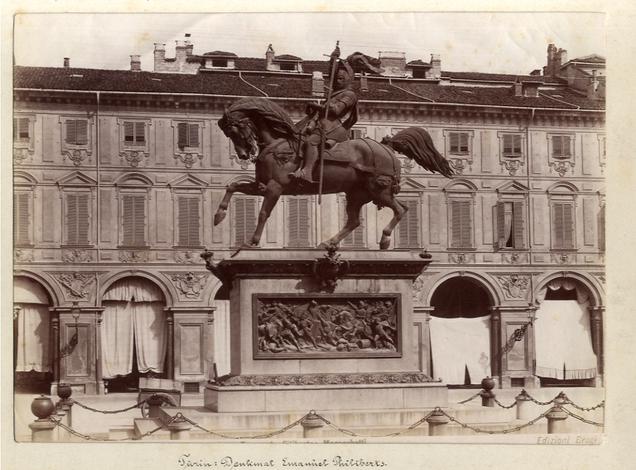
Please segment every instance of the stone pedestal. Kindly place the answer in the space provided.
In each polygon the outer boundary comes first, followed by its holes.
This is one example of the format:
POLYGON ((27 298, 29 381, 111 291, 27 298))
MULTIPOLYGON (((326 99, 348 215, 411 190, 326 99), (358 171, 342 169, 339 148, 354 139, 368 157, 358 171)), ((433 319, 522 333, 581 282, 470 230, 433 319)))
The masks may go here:
POLYGON ((447 403, 446 388, 431 379, 421 370, 413 319, 412 282, 430 262, 430 258, 408 251, 342 251, 327 257, 325 250, 243 250, 232 258, 216 264, 210 259, 207 266, 230 288, 231 374, 215 378, 206 386, 204 402, 207 409, 219 412, 262 411, 357 410, 386 409, 443 406, 447 403))

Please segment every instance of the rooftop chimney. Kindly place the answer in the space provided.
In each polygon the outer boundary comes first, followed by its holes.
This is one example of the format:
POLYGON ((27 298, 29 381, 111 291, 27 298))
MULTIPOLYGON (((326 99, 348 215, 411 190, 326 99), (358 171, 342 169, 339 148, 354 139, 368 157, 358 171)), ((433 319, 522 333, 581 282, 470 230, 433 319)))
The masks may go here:
POLYGON ((324 79, 322 71, 314 71, 312 75, 312 96, 319 97, 324 97, 324 79))
POLYGON ((406 75, 406 60, 404 52, 390 51, 379 51, 379 57, 381 66, 385 71, 382 75, 389 76, 402 77, 406 75))
POLYGON ((63 63, 64 68, 69 68, 70 66, 70 58, 64 56, 63 63))
POLYGON ((165 43, 154 43, 154 72, 162 70, 163 65, 165 61, 165 43))
POLYGON ((187 56, 191 56, 193 52, 193 45, 190 40, 191 34, 189 33, 185 33, 185 40, 186 54, 187 56))
POLYGON ((360 78, 360 90, 363 92, 367 92, 369 91, 368 84, 368 79, 364 72, 360 78))
POLYGON ((438 54, 431 54, 431 58, 430 61, 431 65, 431 69, 429 71, 430 76, 426 78, 432 78, 437 79, 441 78, 441 56, 438 54))
POLYGON ((131 60, 130 63, 130 70, 133 71, 137 71, 135 72, 141 71, 141 68, 140 55, 130 55, 131 60))
POLYGON ((275 54, 272 44, 269 44, 265 55, 266 61, 266 70, 272 70, 272 66, 275 54))

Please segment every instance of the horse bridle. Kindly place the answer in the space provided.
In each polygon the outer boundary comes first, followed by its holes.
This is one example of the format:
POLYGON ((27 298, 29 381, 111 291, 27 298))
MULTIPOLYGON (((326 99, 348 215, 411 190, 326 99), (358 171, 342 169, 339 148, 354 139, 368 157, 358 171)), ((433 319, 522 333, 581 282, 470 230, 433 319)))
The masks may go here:
POLYGON ((250 150, 248 153, 252 162, 258 157, 259 151, 258 142, 252 121, 248 117, 236 118, 233 117, 229 114, 225 114, 223 118, 219 122, 220 127, 226 136, 228 135, 227 131, 232 127, 236 127, 239 129, 239 133, 242 139, 249 144, 250 150))

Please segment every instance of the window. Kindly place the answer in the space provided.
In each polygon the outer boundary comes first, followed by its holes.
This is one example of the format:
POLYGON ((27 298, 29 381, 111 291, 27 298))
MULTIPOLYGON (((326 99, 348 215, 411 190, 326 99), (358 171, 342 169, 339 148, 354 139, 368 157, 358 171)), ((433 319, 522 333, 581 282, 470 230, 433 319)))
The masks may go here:
POLYGON ((14 244, 17 246, 31 244, 31 238, 30 234, 31 230, 31 194, 27 192, 19 192, 14 193, 13 212, 13 226, 14 244))
POLYGON ((183 150, 185 148, 195 148, 199 147, 199 125, 196 123, 178 123, 178 145, 179 149, 183 150))
POLYGON ((146 200, 145 194, 124 194, 122 197, 122 245, 127 246, 145 246, 146 242, 145 234, 146 200))
POLYGON ((281 71, 295 71, 297 70, 297 66, 295 63, 291 62, 281 62, 279 65, 281 71))
POLYGON ((396 227, 396 248, 418 248, 420 245, 420 214, 419 199, 404 199, 399 202, 408 208, 408 210, 396 227))
POLYGON ((450 248, 473 248, 473 229, 472 198, 470 199, 449 199, 450 219, 450 248))
POLYGON ((568 159, 572 158, 572 150, 571 146, 572 136, 552 136, 552 157, 556 159, 568 159))
POLYGON ((503 134, 503 157, 522 157, 522 134, 503 134))
POLYGON ((29 118, 13 118, 13 140, 17 142, 27 142, 30 140, 29 125, 29 118))
POLYGON ((500 249, 523 249, 525 246, 525 231, 524 224, 525 220, 524 205, 523 201, 506 201, 504 202, 498 202, 496 207, 497 227, 497 247, 500 249))
MULTIPOLYGON (((366 206, 362 206, 360 213, 360 225, 344 238, 342 242, 342 247, 355 248, 362 248, 366 246, 366 222, 365 218, 366 206)), ((346 204, 346 198, 342 197, 339 200, 340 211, 341 229, 345 224, 347 219, 346 204)))
POLYGON ((309 247, 311 244, 311 237, 310 200, 306 197, 287 197, 288 210, 287 225, 287 233, 288 237, 287 244, 290 247, 309 247))
POLYGON ((257 217, 257 197, 235 197, 233 200, 233 225, 234 231, 233 246, 239 246, 249 243, 256 227, 257 217))
POLYGON ((178 246, 200 246, 200 202, 199 197, 187 196, 178 196, 178 246))
POLYGON ((575 209, 574 202, 570 201, 564 202, 560 202, 552 201, 552 232, 553 236, 552 247, 556 249, 575 249, 575 209))
POLYGON ((465 132, 449 132, 449 148, 451 154, 469 154, 469 133, 465 132))
POLYGON ((145 123, 140 121, 124 121, 124 144, 127 146, 145 146, 146 141, 145 136, 145 123))
POLYGON ((76 145, 80 146, 88 144, 88 122, 85 120, 79 120, 69 119, 65 121, 65 143, 69 145, 76 145))
POLYGON ((211 62, 212 67, 216 67, 227 68, 228 66, 228 59, 222 58, 213 58, 211 62))
POLYGON ((90 218, 89 208, 90 200, 90 193, 68 193, 65 198, 66 201, 65 210, 66 243, 69 245, 89 245, 90 218))
POLYGON ((360 139, 366 137, 366 129, 364 128, 352 128, 350 131, 350 139, 360 139))

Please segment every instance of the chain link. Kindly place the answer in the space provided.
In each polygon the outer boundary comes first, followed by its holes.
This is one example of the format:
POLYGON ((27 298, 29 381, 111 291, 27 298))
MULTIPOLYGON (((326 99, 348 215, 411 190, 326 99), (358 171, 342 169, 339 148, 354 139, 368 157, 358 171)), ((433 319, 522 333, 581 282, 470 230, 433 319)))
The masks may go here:
MULTIPOLYGON (((68 432, 72 435, 81 438, 85 440, 93 441, 106 442, 119 442, 140 440, 151 435, 160 430, 164 428, 165 425, 161 425, 152 430, 148 431, 143 434, 139 436, 134 436, 125 438, 121 438, 115 439, 107 437, 103 438, 99 438, 81 433, 62 423, 58 420, 51 418, 50 420, 60 427, 68 432)), ((173 417, 168 424, 170 424, 174 421, 173 417)))
POLYGON ((605 406, 605 401, 603 400, 598 404, 594 406, 586 408, 587 407, 582 407, 578 405, 571 401, 570 400, 567 404, 572 406, 577 409, 581 411, 592 411, 594 410, 605 406))
POLYGON ((589 420, 586 419, 572 412, 564 407, 561 407, 561 411, 562 410, 567 414, 572 417, 584 423, 599 427, 604 427, 604 423, 600 423, 589 420))
POLYGON ((183 416, 183 421, 190 423, 192 425, 198 429, 212 435, 223 438, 228 439, 240 440, 247 439, 262 439, 272 437, 283 433, 291 429, 301 423, 301 421, 310 415, 310 412, 299 419, 291 423, 284 427, 279 430, 257 435, 247 436, 233 436, 213 431, 206 428, 200 425, 187 417, 183 416))
POLYGON ((410 431, 418 427, 424 423, 434 412, 433 410, 426 415, 403 430, 381 435, 364 435, 358 434, 352 431, 342 428, 334 424, 324 417, 315 413, 314 416, 322 421, 334 429, 344 434, 348 435, 352 437, 369 438, 376 438, 395 437, 410 431))
POLYGON ((117 410, 100 410, 81 403, 75 400, 72 400, 72 403, 77 405, 87 410, 99 413, 106 414, 115 414, 125 412, 139 407, 148 401, 148 399, 145 399, 129 407, 117 410))
POLYGON ((544 417, 546 417, 550 410, 546 411, 540 415, 528 422, 524 424, 516 426, 515 427, 502 430, 487 430, 476 427, 460 421, 456 419, 443 410, 442 409, 438 409, 441 413, 447 417, 451 421, 456 423, 462 427, 462 428, 466 428, 478 433, 493 434, 506 434, 518 431, 534 424, 544 417))
POLYGON ((497 397, 493 397, 494 402, 500 407, 506 409, 510 409, 516 406, 517 404, 516 400, 510 405, 507 406, 502 404, 500 401, 495 398, 497 397))
POLYGON ((467 399, 462 401, 459 401, 458 404, 464 404, 470 401, 471 401, 477 397, 480 396, 481 392, 481 391, 475 394, 467 399))

